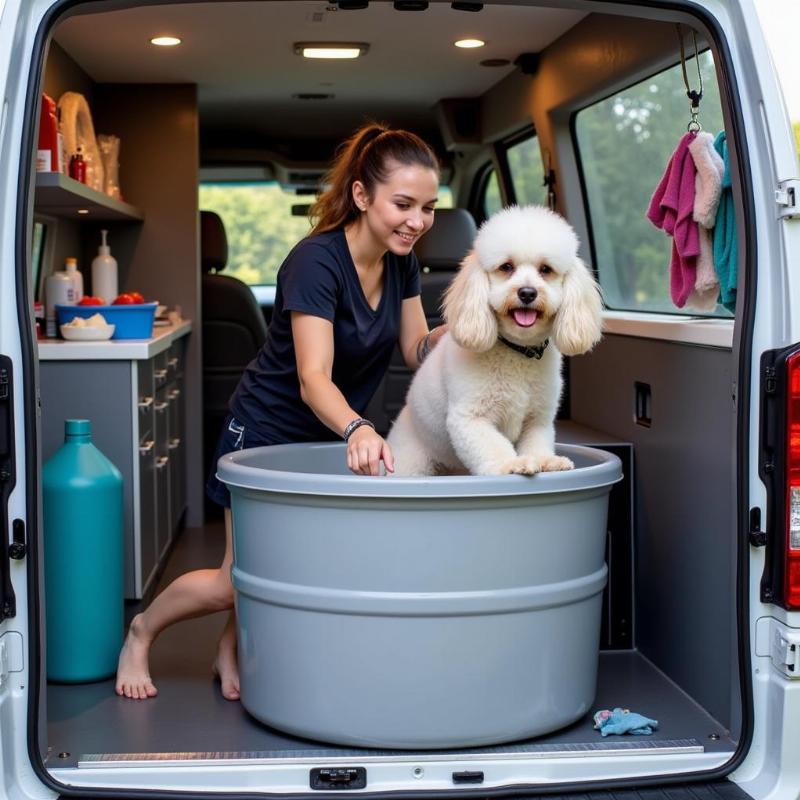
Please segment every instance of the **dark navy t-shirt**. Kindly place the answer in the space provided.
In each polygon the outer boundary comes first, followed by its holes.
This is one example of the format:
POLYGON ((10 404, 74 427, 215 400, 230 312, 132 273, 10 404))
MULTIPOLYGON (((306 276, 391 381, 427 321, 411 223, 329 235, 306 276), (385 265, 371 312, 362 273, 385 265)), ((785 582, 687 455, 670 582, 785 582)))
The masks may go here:
POLYGON ((353 409, 362 415, 386 371, 399 334, 402 300, 420 294, 419 264, 413 253, 403 257, 387 252, 384 259, 383 290, 378 308, 373 311, 364 295, 343 229, 308 237, 297 244, 278 271, 275 305, 266 343, 246 369, 230 402, 231 413, 266 444, 337 439, 336 435, 319 420, 301 398, 290 312, 302 312, 326 319, 333 324, 334 348, 332 379, 353 409))

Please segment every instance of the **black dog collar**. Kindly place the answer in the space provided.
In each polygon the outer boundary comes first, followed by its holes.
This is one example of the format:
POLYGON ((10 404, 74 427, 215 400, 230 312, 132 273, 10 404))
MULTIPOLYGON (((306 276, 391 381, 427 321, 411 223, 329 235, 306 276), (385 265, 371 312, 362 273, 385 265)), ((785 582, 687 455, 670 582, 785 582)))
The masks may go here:
POLYGON ((512 349, 522 354, 527 358, 535 358, 538 360, 542 358, 543 354, 549 343, 549 340, 546 340, 541 344, 537 346, 525 346, 519 345, 508 340, 502 336, 498 336, 499 340, 512 349))

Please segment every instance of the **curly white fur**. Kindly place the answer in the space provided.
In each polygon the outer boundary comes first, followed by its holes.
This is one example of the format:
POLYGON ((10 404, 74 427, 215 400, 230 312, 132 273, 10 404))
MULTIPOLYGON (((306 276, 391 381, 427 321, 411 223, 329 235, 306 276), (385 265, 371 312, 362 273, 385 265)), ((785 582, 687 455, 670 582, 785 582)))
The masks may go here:
POLYGON ((590 350, 601 336, 601 299, 597 285, 577 254, 579 241, 565 219, 543 207, 509 207, 490 218, 479 230, 472 253, 467 255, 445 296, 444 313, 449 329, 419 369, 409 389, 406 403, 387 438, 395 457, 395 475, 418 475, 466 471, 479 475, 519 473, 524 474, 573 468, 571 461, 554 453, 554 420, 562 387, 561 370, 562 354, 576 355, 590 350), (522 346, 536 346, 550 340, 540 359, 529 358, 507 346, 498 336, 522 346))

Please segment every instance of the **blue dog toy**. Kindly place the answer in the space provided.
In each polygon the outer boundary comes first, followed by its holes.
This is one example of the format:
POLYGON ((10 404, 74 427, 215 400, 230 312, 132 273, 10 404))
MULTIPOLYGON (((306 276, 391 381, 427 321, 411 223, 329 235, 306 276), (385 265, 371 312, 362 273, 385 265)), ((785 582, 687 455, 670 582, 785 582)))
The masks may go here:
POLYGON ((651 735, 658 726, 658 721, 643 716, 627 709, 615 708, 611 710, 600 710, 594 714, 594 728, 600 731, 603 737, 615 734, 651 735))

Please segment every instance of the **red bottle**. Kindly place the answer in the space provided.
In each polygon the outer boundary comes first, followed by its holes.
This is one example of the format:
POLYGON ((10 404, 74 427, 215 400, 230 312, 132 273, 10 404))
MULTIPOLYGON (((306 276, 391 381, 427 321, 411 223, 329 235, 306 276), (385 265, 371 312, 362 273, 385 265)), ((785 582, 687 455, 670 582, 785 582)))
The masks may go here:
POLYGON ((60 170, 59 155, 58 126, 55 101, 47 95, 43 93, 41 103, 39 132, 37 150, 37 171, 50 172, 55 172, 60 170))
POLYGON ((81 150, 83 149, 78 145, 77 151, 71 158, 69 166, 69 173, 70 177, 82 183, 86 183, 86 165, 81 150))

